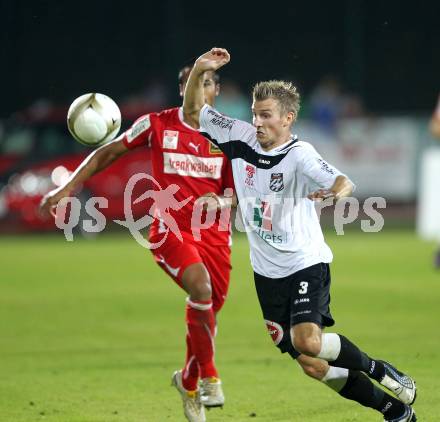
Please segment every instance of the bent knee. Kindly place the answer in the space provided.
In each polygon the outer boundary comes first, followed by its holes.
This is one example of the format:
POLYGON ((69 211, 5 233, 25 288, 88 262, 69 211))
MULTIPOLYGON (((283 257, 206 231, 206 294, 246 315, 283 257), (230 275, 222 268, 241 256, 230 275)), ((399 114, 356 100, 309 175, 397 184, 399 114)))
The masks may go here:
POLYGON ((182 279, 183 285, 192 300, 210 300, 212 295, 212 289, 209 274, 204 266, 200 264, 195 264, 192 266, 188 267, 183 274, 182 279))
POLYGON ((328 372, 329 368, 328 363, 322 360, 303 355, 300 355, 297 359, 298 364, 300 365, 303 371, 306 375, 310 377, 318 380, 322 380, 328 372))
POLYGON ((308 376, 315 379, 320 380, 322 377, 322 371, 319 370, 319 369, 309 365, 305 366, 302 366, 303 372, 308 376))
POLYGON ((195 299, 196 300, 207 300, 211 299, 212 293, 212 289, 209 280, 207 281, 194 282, 189 290, 190 297, 195 299))
POLYGON ((307 356, 316 357, 320 353, 321 347, 321 339, 317 336, 311 336, 313 337, 301 338, 294 337, 293 342, 293 346, 298 352, 303 354, 307 356))

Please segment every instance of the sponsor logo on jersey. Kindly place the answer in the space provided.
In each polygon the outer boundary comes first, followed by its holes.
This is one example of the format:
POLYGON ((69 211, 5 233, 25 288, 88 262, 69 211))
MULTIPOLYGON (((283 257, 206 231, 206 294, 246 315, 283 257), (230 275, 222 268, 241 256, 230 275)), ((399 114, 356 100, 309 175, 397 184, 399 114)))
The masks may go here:
POLYGON ((150 115, 145 115, 147 116, 142 117, 139 121, 135 122, 131 128, 127 131, 127 139, 128 143, 130 143, 137 137, 141 134, 149 129, 151 125, 150 119, 150 115))
POLYGON ((177 174, 183 176, 218 179, 221 177, 221 170, 223 162, 223 157, 200 157, 189 154, 173 153, 163 152, 164 162, 164 173, 169 174, 177 174))
POLYGON ((278 244, 283 243, 283 236, 272 232, 272 207, 269 202, 261 201, 259 205, 257 204, 253 209, 253 221, 256 234, 264 240, 268 242, 278 244))
POLYGON ((199 151, 200 144, 196 144, 191 141, 188 145, 192 148, 193 148, 196 153, 197 153, 198 155, 199 151))
POLYGON ((309 310, 303 310, 305 311, 300 311, 293 314, 292 316, 294 317, 300 315, 309 314, 313 311, 309 310))
POLYGON ((381 410, 381 413, 386 414, 384 413, 392 407, 392 402, 387 402, 386 406, 381 410))
POLYGON ((234 122, 234 120, 222 115, 218 113, 213 110, 209 110, 208 113, 210 120, 210 122, 214 125, 218 126, 223 129, 231 129, 234 122))
POLYGON ((256 168, 253 166, 249 164, 247 164, 246 167, 247 177, 252 179, 256 171, 256 168))
POLYGON ((258 161, 258 163, 265 164, 270 164, 271 161, 266 159, 259 158, 258 161))
POLYGON ((254 209, 254 223, 259 227, 266 231, 272 231, 272 211, 270 203, 261 201, 261 206, 256 206, 254 209))
POLYGON ((251 187, 254 185, 254 177, 256 170, 255 166, 248 164, 247 164, 245 169, 246 171, 246 175, 245 184, 251 187))
POLYGON ((210 154, 220 154, 222 153, 221 149, 212 143, 210 141, 209 146, 209 150, 210 154))
POLYGON ((283 173, 272 173, 271 176, 269 189, 275 192, 279 192, 284 189, 283 177, 283 173))
POLYGON ((267 231, 260 229, 256 230, 256 234, 264 240, 270 243, 279 244, 283 243, 283 239, 282 235, 278 235, 274 233, 268 233, 267 231))
POLYGON ((163 139, 163 148, 166 149, 177 149, 179 132, 178 131, 168 130, 164 130, 163 139))
POLYGON ((334 175, 335 173, 334 169, 326 162, 323 159, 319 158, 318 161, 319 162, 321 166, 321 170, 322 170, 330 174, 334 175))
POLYGON ((300 298, 302 299, 297 299, 294 301, 294 305, 297 305, 303 303, 309 303, 310 301, 310 299, 308 298, 300 298))
POLYGON ((275 345, 278 345, 281 341, 283 337, 284 334, 283 329, 280 324, 277 323, 269 320, 265 320, 267 329, 275 345))

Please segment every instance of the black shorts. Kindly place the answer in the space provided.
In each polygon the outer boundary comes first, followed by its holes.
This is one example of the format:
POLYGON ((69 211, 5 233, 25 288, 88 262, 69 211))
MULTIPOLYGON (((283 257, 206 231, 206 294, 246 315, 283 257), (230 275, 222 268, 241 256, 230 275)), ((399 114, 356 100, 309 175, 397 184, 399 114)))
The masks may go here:
POLYGON ((293 348, 290 336, 290 328, 298 323, 307 322, 315 323, 321 327, 331 327, 335 322, 330 312, 330 287, 331 281, 329 264, 321 263, 306 268, 286 277, 276 279, 270 278, 254 273, 255 284, 261 308, 270 334, 275 344, 283 352, 289 352, 294 358, 300 354, 293 348))

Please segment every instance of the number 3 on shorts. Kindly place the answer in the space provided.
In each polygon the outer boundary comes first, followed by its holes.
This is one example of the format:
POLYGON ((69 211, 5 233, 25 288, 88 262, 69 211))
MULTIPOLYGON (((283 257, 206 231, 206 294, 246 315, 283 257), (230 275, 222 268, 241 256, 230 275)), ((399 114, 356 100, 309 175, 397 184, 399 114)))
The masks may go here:
POLYGON ((298 284, 300 284, 300 289, 298 290, 299 294, 306 294, 308 289, 308 285, 309 283, 305 281, 302 281, 298 284))

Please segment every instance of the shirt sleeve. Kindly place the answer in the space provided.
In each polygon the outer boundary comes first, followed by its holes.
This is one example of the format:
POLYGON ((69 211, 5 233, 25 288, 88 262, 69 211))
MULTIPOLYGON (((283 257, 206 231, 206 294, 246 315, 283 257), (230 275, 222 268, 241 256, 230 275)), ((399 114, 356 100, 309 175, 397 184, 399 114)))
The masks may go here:
POLYGON ((150 141, 153 131, 152 123, 154 123, 155 116, 153 112, 142 116, 136 120, 130 128, 125 132, 123 140, 124 145, 129 149, 132 149, 141 146, 150 146, 150 141))
POLYGON ((255 135, 256 129, 250 124, 246 122, 228 117, 222 114, 212 107, 207 104, 201 109, 199 120, 200 126, 200 132, 206 136, 213 143, 223 150, 222 144, 232 141, 241 141, 251 145, 255 140, 255 135))
POLYGON ((324 189, 330 189, 338 176, 348 177, 336 168, 324 160, 311 144, 301 142, 300 148, 298 148, 299 152, 299 161, 298 165, 304 174, 320 187, 324 189))

